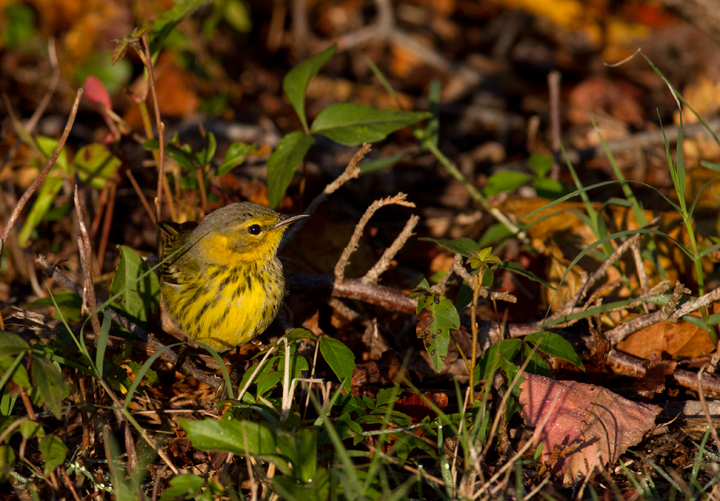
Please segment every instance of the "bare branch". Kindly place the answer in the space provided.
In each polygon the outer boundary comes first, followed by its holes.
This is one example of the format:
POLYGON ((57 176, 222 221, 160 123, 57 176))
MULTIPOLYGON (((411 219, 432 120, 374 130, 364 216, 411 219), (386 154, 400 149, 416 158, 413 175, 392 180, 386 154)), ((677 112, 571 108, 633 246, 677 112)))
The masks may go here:
POLYGON ((342 281, 344 278, 344 271, 349 262, 349 259, 353 252, 357 249, 359 240, 361 237, 365 227, 370 219, 378 209, 384 206, 393 204, 400 205, 407 207, 415 207, 414 203, 406 201, 406 195, 403 193, 399 193, 395 196, 377 200, 370 205, 356 226, 353 234, 336 265, 334 274, 337 281, 342 281))
POLYGON ((100 335, 101 329, 99 318, 94 314, 97 308, 97 302, 95 293, 93 277, 92 250, 90 240, 85 222, 85 208, 78 195, 78 189, 76 183, 74 193, 74 201, 79 223, 80 233, 78 237, 78 248, 80 255, 80 260, 84 278, 83 291, 83 301, 82 310, 84 315, 91 315, 90 319, 96 338, 96 343, 100 335))
POLYGON ((406 224, 403 230, 390 247, 386 249, 380 259, 365 275, 361 281, 365 283, 377 283, 379 276, 387 270, 396 254, 402 248, 413 233, 412 232, 419 221, 419 217, 413 214, 406 224))

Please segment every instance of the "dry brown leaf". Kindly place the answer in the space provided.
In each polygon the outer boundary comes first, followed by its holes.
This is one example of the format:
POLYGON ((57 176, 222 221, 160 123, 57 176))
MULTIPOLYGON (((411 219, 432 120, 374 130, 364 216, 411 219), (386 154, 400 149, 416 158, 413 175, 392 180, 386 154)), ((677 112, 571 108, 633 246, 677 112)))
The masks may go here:
MULTIPOLYGON (((666 359, 694 358, 709 354, 716 349, 707 331, 687 322, 682 321, 678 322, 665 321, 647 327, 632 334, 617 345, 617 349, 636 357, 650 360, 654 356, 666 359)), ((720 312, 720 306, 715 302, 714 313, 720 312)), ((701 317, 700 312, 694 312, 692 316, 701 317)))
POLYGON ((527 426, 537 427, 547 419, 542 430, 534 435, 535 445, 543 443, 542 459, 550 463, 553 473, 562 477, 565 484, 573 483, 580 477, 591 475, 608 463, 613 464, 627 448, 638 443, 646 432, 653 426, 655 417, 659 414, 661 407, 630 401, 601 387, 570 381, 556 381, 545 377, 524 373, 526 379, 521 386, 520 402, 523 406, 522 415, 527 426))
POLYGON ((630 123, 640 127, 643 123, 644 111, 640 103, 644 97, 640 89, 624 81, 612 80, 605 77, 598 76, 588 78, 573 88, 569 96, 569 104, 568 119, 574 123, 585 124, 590 123, 592 114, 600 112, 604 112, 623 123, 630 123))

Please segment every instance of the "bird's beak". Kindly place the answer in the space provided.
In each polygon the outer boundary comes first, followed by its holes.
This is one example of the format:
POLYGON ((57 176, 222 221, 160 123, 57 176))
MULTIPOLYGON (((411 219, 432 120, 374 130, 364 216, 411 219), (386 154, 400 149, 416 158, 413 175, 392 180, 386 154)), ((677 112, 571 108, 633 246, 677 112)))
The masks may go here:
POLYGON ((306 214, 300 214, 298 215, 281 215, 279 220, 273 225, 273 229, 276 229, 288 226, 293 223, 299 220, 310 216, 306 214))

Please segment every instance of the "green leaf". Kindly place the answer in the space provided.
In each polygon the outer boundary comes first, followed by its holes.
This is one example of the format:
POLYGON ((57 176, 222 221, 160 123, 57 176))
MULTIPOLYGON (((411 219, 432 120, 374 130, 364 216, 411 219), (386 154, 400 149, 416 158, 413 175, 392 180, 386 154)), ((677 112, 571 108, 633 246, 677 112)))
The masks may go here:
POLYGON ((555 287, 554 287, 542 279, 538 277, 533 273, 527 270, 521 266, 519 264, 507 261, 503 261, 500 269, 504 269, 516 274, 523 276, 533 281, 540 283, 551 290, 555 290, 555 287))
POLYGON ((538 176, 542 178, 546 176, 550 171, 554 162, 553 157, 543 154, 535 153, 531 155, 528 161, 529 168, 538 176))
POLYGON ((341 382, 347 379, 345 386, 348 390, 350 386, 350 379, 355 368, 355 362, 353 353, 347 346, 340 341, 336 339, 328 337, 324 337, 321 341, 320 346, 320 351, 323 357, 341 382))
POLYGON ((283 80, 283 89, 300 120, 304 131, 308 133, 308 126, 305 111, 305 96, 309 83, 317 74, 322 66, 333 56, 337 49, 337 45, 333 44, 332 46, 316 54, 302 62, 289 71, 283 80))
POLYGON ((316 336, 310 331, 306 329, 302 328, 295 328, 289 332, 286 336, 289 343, 292 343, 299 340, 304 339, 308 339, 317 340, 317 336, 316 336))
POLYGON ((537 178, 533 181, 533 185, 539 197, 548 198, 560 198, 566 191, 562 183, 549 178, 537 178))
POLYGON ((198 164, 202 167, 208 166, 213 159, 215 155, 217 147, 217 142, 215 136, 212 132, 207 132, 207 144, 206 148, 195 154, 196 159, 198 164))
POLYGON ((526 345, 524 349, 525 356, 530 358, 529 362, 526 367, 526 371, 532 374, 543 375, 541 376, 550 377, 550 369, 547 364, 545 360, 540 356, 538 352, 533 352, 532 346, 526 345))
POLYGON ((244 420, 226 420, 218 421, 214 419, 194 420, 180 419, 180 423, 194 447, 203 451, 218 451, 232 453, 243 456, 250 455, 277 455, 275 437, 271 430, 263 424, 244 420), (247 451, 244 445, 247 438, 247 451))
POLYGON ((19 430, 23 438, 27 439, 36 438, 40 438, 45 437, 45 432, 40 423, 33 421, 25 421, 20 425, 19 430))
POLYGON ((136 324, 142 327, 146 326, 149 319, 159 312, 160 283, 155 273, 150 273, 138 281, 138 278, 150 270, 149 266, 138 254, 128 247, 120 246, 120 260, 111 284, 111 296, 122 293, 114 302, 111 307, 136 324))
POLYGON ((269 157, 267 165, 268 192, 269 206, 272 208, 277 208, 293 178, 295 171, 301 163, 310 147, 315 143, 314 138, 301 132, 296 131, 288 134, 281 139, 277 147, 269 157))
POLYGON ((21 229, 18 235, 18 240, 19 244, 22 248, 26 248, 30 243, 30 237, 34 229, 39 225, 43 218, 52 206, 53 202, 62 189, 63 178, 52 176, 48 176, 44 181, 38 193, 32 208, 21 229))
POLYGON ((57 419, 61 419, 61 407, 62 401, 67 392, 67 388, 63 380, 62 372, 51 361, 38 357, 31 357, 31 372, 33 383, 53 414, 57 419))
POLYGON ((569 362, 583 370, 585 369, 581 359, 575 351, 570 343, 561 336, 557 334, 547 331, 543 331, 536 333, 525 336, 525 340, 538 346, 538 350, 546 354, 569 362))
POLYGON ((334 141, 344 145, 350 146, 381 141, 391 133, 402 128, 431 117, 429 112, 409 112, 387 109, 380 110, 369 106, 351 103, 337 103, 324 108, 316 118, 311 127, 311 133, 324 135, 334 141))
POLYGON ((475 370, 475 376, 474 380, 476 384, 481 380, 490 377, 494 369, 502 369, 506 370, 511 365, 511 360, 519 354, 522 346, 522 341, 519 339, 508 339, 497 342, 486 349, 478 360, 475 370))
POLYGON ((288 458, 293 465, 292 476, 295 480, 305 483, 311 482, 316 473, 317 463, 317 430, 313 428, 301 428, 290 432, 283 430, 278 430, 277 442, 277 446, 280 453, 288 458))
POLYGON ((9 356, 28 351, 30 349, 30 345, 26 341, 16 334, 4 331, 0 331, 0 357, 9 356))
POLYGON ((450 300, 438 293, 428 291, 423 292, 417 296, 417 307, 418 323, 416 329, 417 336, 422 340, 426 350, 430 356, 434 368, 437 373, 441 370, 448 351, 450 334, 450 329, 458 329, 460 325, 460 319, 457 311, 450 300))
POLYGON ((257 391, 257 395, 262 395, 277 385, 283 378, 283 372, 277 371, 270 372, 259 375, 256 379, 257 391))
POLYGON ((97 188, 103 188, 107 180, 114 179, 117 170, 122 162, 114 155, 110 152, 104 144, 94 143, 83 147, 76 154, 74 161, 77 171, 78 177, 84 182, 88 183, 97 188))
POLYGON ((486 196, 491 196, 499 193, 508 192, 513 192, 531 180, 533 176, 529 174, 515 171, 501 171, 493 174, 488 178, 487 183, 483 189, 483 194, 486 196))
POLYGON ((208 3, 208 0, 177 0, 174 7, 166 12, 151 24, 152 28, 150 49, 153 56, 158 53, 165 40, 179 23, 199 8, 208 3))
POLYGON ((319 468, 315 476, 310 483, 298 483, 289 476, 275 476, 272 480, 272 485, 275 491, 284 499, 291 501, 324 501, 328 499, 330 491, 330 476, 325 468, 319 468))
POLYGON ((31 386, 27 371, 24 365, 22 364, 23 354, 18 354, 13 358, 12 356, 0 357, 0 374, 2 377, 2 382, 1 386, 4 386, 9 378, 12 377, 12 381, 19 386, 26 389, 31 387, 31 386), (12 376, 8 375, 9 370, 12 376))
POLYGON ((421 238, 419 240, 431 241, 436 243, 455 253, 459 254, 465 257, 469 257, 470 253, 479 249, 478 243, 466 237, 462 237, 453 240, 445 239, 421 238))
POLYGON ((4 483, 9 479, 10 473, 14 470, 16 463, 15 455, 14 451, 11 446, 3 445, 0 448, 0 482, 4 483))
POLYGON ((163 493, 159 501, 171 501, 181 496, 184 499, 195 499, 200 495, 205 484, 205 480, 201 477, 191 474, 184 474, 173 477, 170 481, 170 485, 163 493))
POLYGON ((54 295, 55 302, 50 298, 40 298, 31 302, 22 304, 22 308, 32 308, 54 306, 56 301, 59 311, 55 311, 54 317, 60 321, 60 314, 67 322, 74 323, 80 323, 82 319, 81 309, 82 305, 82 297, 72 292, 66 291, 61 291, 54 295))
POLYGON ((406 156, 403 152, 399 154, 379 158, 366 162, 359 166, 361 175, 370 173, 393 165, 399 161, 406 156))
POLYGON ((44 469, 44 473, 46 476, 53 472, 55 468, 63 464, 67 455, 68 449, 60 438, 54 435, 48 435, 40 440, 38 446, 45 462, 44 469))
POLYGON ((236 167, 244 163, 248 155, 252 152, 257 150, 257 146, 254 143, 250 145, 240 142, 236 142, 231 144, 227 151, 222 164, 217 169, 216 176, 221 176, 229 172, 236 167))
POLYGON ((481 248, 486 246, 495 244, 506 238, 512 236, 512 232, 502 223, 497 223, 490 226, 483 234, 477 244, 477 248, 481 248))

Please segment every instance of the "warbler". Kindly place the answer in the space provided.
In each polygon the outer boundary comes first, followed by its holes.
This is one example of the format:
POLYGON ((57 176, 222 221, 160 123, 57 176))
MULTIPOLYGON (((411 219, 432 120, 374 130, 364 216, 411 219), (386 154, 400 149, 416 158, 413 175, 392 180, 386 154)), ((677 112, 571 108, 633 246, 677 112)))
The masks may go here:
POLYGON ((193 340, 205 343, 217 351, 222 352, 249 342, 264 331, 277 315, 285 294, 285 284, 282 266, 276 254, 283 235, 288 226, 307 215, 284 216, 264 206, 249 202, 232 204, 209 213, 200 223, 190 222, 182 223, 162 222, 158 224, 166 236, 162 257, 163 263, 160 268, 162 295, 168 312, 177 327, 193 340))

